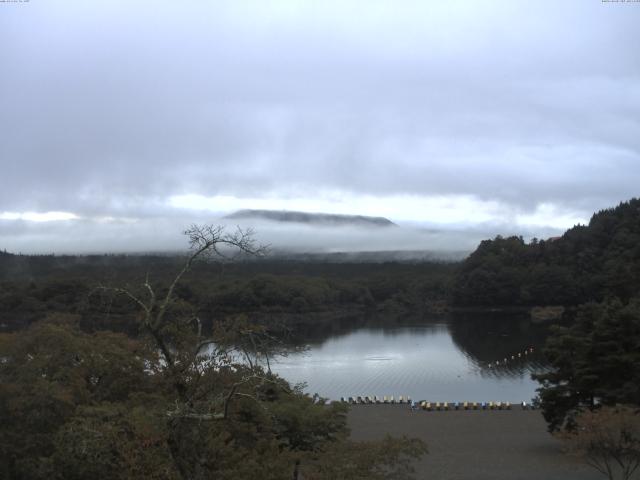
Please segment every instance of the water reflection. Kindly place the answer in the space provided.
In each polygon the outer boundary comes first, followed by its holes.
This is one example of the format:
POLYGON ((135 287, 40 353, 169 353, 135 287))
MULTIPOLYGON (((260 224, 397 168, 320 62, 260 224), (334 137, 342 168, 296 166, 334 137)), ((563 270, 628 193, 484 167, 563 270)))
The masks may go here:
POLYGON ((545 333, 545 328, 533 326, 521 319, 492 317, 488 318, 450 317, 417 322, 404 320, 369 320, 350 327, 345 323, 331 326, 331 334, 318 335, 318 331, 308 334, 308 351, 277 359, 272 369, 293 383, 306 382, 308 392, 335 399, 345 396, 370 395, 409 395, 415 399, 427 399, 435 401, 487 401, 492 400, 516 402, 532 399, 538 384, 530 379, 530 373, 542 371, 545 367, 539 352, 545 333), (516 357, 527 347, 534 347, 534 353, 516 357), (506 364, 494 366, 495 361, 507 357, 506 364))
POLYGON ((548 333, 548 326, 544 325, 532 324, 527 316, 522 315, 491 313, 477 314, 460 314, 452 315, 448 327, 453 341, 458 348, 481 368, 480 374, 485 375, 504 377, 520 377, 545 370, 546 365, 540 353, 543 344, 548 333), (533 355, 529 350, 533 347, 533 355))

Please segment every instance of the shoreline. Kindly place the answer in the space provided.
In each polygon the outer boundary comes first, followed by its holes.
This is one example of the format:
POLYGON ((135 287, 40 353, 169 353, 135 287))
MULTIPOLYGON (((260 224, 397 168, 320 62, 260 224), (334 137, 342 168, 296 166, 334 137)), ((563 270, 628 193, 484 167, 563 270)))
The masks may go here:
POLYGON ((424 478, 450 480, 530 480, 550 479, 577 480, 598 480, 602 478, 600 474, 577 458, 564 453, 562 443, 547 432, 545 422, 539 410, 521 410, 519 406, 508 410, 411 411, 408 405, 371 404, 350 406, 347 418, 353 440, 362 441, 382 439, 386 434, 419 438, 426 442, 429 453, 414 463, 417 479, 424 478))

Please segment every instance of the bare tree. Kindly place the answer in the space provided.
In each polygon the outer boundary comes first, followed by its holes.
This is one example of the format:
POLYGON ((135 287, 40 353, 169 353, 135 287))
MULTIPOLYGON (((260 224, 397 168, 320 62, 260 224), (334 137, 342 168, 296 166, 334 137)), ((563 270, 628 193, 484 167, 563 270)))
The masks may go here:
MULTIPOLYGON (((183 320, 184 324, 194 328, 179 333, 189 332, 188 341, 178 345, 175 331, 171 337, 166 334, 167 314, 176 301, 175 291, 177 286, 198 260, 232 258, 229 254, 245 254, 253 256, 260 256, 266 253, 267 247, 256 243, 253 230, 237 228, 233 233, 226 233, 223 226, 201 225, 193 224, 184 233, 189 239, 190 250, 183 265, 171 282, 165 292, 159 295, 150 281, 148 273, 140 288, 120 287, 99 287, 104 290, 127 297, 139 307, 142 313, 140 325, 152 338, 161 355, 164 364, 169 372, 174 375, 188 367, 185 363, 185 354, 194 362, 206 346, 214 343, 214 339, 205 337, 202 330, 202 323, 195 312, 183 320), (189 347, 184 343, 190 343, 189 347)), ((178 381, 175 387, 182 400, 185 394, 184 386, 178 381)))
POLYGON ((268 382, 281 387, 282 382, 263 374, 260 369, 235 364, 225 348, 213 338, 204 334, 201 322, 196 312, 181 312, 175 289, 198 260, 212 259, 227 260, 239 254, 255 256, 263 255, 268 247, 256 244, 252 230, 243 230, 239 228, 233 233, 226 233, 223 226, 193 225, 183 233, 188 237, 190 250, 182 267, 165 288, 158 288, 150 281, 148 273, 142 284, 136 287, 99 287, 102 291, 126 297, 140 309, 140 329, 149 335, 160 359, 159 364, 155 366, 160 374, 165 375, 176 393, 175 402, 166 413, 167 425, 171 434, 169 444, 172 455, 177 468, 183 478, 205 478, 205 474, 199 471, 204 460, 202 449, 198 449, 198 441, 188 437, 195 429, 184 425, 195 420, 197 425, 214 420, 227 420, 232 398, 249 397, 262 406, 256 392, 268 382))
POLYGON ((583 457, 586 463, 591 466, 611 480, 618 478, 625 480, 629 480, 640 465, 640 411, 638 407, 622 406, 605 407, 592 411, 584 411, 576 417, 576 427, 572 431, 562 434, 561 438, 567 442, 571 450, 583 457))

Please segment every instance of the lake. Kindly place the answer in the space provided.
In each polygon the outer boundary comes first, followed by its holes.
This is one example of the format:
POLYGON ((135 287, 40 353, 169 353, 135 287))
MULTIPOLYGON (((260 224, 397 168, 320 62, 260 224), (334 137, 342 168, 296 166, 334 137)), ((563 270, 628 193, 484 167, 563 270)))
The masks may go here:
POLYGON ((531 373, 544 371, 546 367, 540 352, 546 333, 546 327, 531 324, 527 319, 510 316, 482 316, 440 318, 407 322, 379 322, 343 328, 322 337, 308 339, 306 351, 275 359, 271 369, 292 383, 307 382, 306 391, 331 399, 352 396, 410 395, 413 400, 424 399, 431 401, 508 401, 514 403, 533 399, 538 384, 530 378, 531 373))

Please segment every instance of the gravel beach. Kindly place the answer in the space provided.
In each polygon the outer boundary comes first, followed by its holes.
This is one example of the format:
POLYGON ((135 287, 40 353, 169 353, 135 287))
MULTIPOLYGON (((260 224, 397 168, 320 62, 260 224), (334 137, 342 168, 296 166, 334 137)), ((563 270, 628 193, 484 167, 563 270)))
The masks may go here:
POLYGON ((552 437, 546 430, 546 424, 539 411, 523 411, 517 406, 513 410, 490 411, 411 411, 407 405, 357 405, 351 407, 348 418, 353 440, 370 440, 382 438, 386 433, 396 436, 405 435, 422 439, 427 443, 429 453, 416 463, 417 478, 436 480, 556 480, 603 480, 603 476, 577 458, 563 453, 562 443, 552 437))

